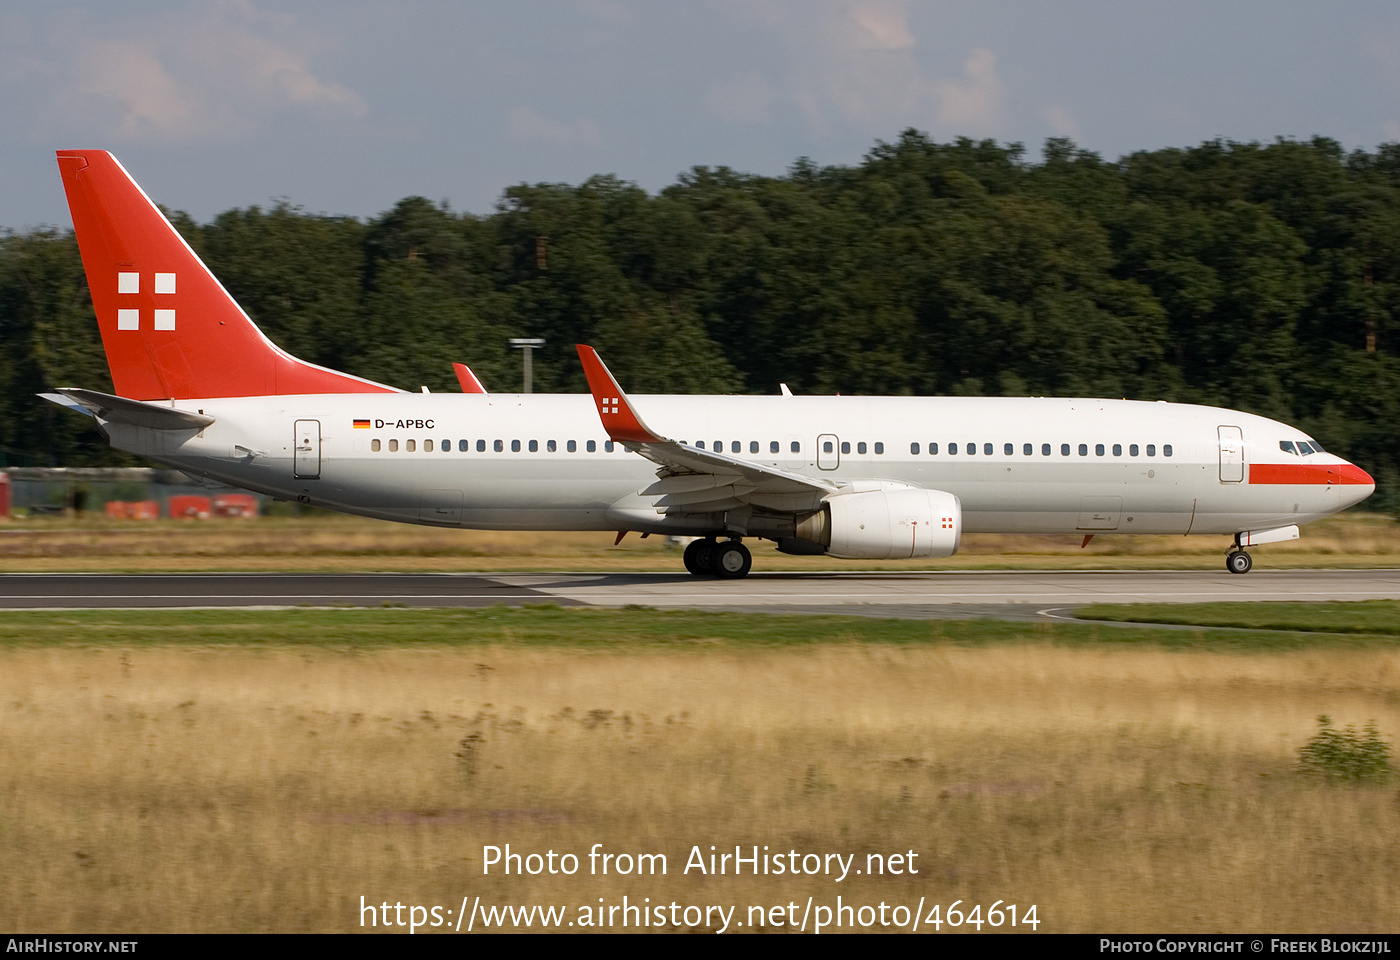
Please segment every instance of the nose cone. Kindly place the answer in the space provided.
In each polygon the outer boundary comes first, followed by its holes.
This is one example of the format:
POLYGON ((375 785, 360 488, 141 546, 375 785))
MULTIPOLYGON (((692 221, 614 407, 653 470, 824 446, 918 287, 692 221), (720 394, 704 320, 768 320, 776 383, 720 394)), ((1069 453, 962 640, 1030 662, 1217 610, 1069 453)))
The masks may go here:
POLYGON ((1355 465, 1345 461, 1339 466, 1340 482, 1345 485, 1351 484, 1368 486, 1374 489, 1375 481, 1367 472, 1355 465))
POLYGON ((1364 469, 1343 460, 1338 469, 1339 481, 1344 490, 1340 491, 1348 506, 1359 503, 1369 497, 1375 491, 1375 481, 1364 469))

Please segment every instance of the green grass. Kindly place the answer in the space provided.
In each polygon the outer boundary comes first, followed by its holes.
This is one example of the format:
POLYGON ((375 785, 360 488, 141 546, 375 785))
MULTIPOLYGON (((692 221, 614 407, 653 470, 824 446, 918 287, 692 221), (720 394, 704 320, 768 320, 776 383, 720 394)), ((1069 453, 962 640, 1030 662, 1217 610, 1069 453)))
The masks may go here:
POLYGON ((1091 605, 1078 608, 1075 615, 1083 619, 1140 623, 1175 624, 1277 631, 1300 632, 1392 638, 1400 636, 1400 601, 1384 600, 1347 602, 1272 602, 1246 603, 1091 605))
MULTIPOLYGON (((990 620, 886 620, 859 617, 774 615, 632 608, 621 610, 567 608, 550 604, 458 610, 399 608, 255 610, 229 609, 175 610, 9 611, 0 622, 0 647, 67 646, 230 645, 245 647, 311 646, 345 649, 406 645, 565 647, 605 651, 745 649, 759 650, 827 644, 960 645, 1022 644, 1144 646, 1245 652, 1390 643, 1400 629, 1396 604, 1386 603, 1388 630, 1351 628, 1345 616, 1312 607, 1368 607, 1376 604, 1254 605, 1288 607, 1271 618, 1251 617, 1247 605, 1229 605, 1244 623, 1203 626, 1193 630, 1044 621, 1033 623, 990 620), (1258 633, 1259 623, 1270 623, 1273 634, 1258 633)), ((1143 605, 1143 609, 1124 607, 1086 607, 1094 616, 1153 620, 1165 606, 1143 605)), ((1192 609, 1169 605, 1178 622, 1189 622, 1192 609)))

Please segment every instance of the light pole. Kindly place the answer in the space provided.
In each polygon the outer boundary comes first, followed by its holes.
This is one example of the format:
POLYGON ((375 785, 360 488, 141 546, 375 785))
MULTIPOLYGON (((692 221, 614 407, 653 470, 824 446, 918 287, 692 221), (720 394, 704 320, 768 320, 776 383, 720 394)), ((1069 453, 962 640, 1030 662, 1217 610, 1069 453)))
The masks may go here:
POLYGON ((541 338, 510 338, 509 343, 512 348, 523 350, 523 393, 528 394, 532 393, 532 352, 534 348, 543 346, 546 341, 541 338))

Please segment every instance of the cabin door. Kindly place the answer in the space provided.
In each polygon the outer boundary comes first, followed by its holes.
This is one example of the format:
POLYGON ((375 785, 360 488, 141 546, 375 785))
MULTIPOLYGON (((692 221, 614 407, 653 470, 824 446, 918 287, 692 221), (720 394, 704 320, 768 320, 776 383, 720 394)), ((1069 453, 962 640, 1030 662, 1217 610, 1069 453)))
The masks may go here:
POLYGON ((1244 478, 1244 451, 1242 431, 1238 426, 1218 426, 1219 446, 1219 460, 1220 482, 1235 483, 1242 482, 1244 478))
POLYGON ((320 477, 321 441, 319 420, 297 420, 295 424, 294 447, 294 476, 298 479, 314 479, 320 477))
POLYGON ((840 450, 838 438, 831 434, 822 434, 817 439, 817 466, 823 470, 834 470, 839 466, 840 456, 840 450))

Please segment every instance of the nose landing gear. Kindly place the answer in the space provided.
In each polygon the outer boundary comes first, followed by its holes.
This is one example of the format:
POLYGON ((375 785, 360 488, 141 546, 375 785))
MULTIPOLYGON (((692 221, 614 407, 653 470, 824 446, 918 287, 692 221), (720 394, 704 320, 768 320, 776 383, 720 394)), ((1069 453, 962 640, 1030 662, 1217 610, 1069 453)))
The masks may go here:
POLYGON ((705 538, 694 541, 685 548, 683 561, 687 571, 696 576, 714 576, 727 579, 744 577, 750 572, 752 562, 751 553, 739 540, 729 540, 721 543, 712 538, 705 538))

